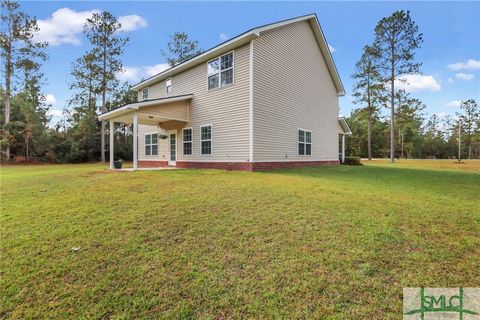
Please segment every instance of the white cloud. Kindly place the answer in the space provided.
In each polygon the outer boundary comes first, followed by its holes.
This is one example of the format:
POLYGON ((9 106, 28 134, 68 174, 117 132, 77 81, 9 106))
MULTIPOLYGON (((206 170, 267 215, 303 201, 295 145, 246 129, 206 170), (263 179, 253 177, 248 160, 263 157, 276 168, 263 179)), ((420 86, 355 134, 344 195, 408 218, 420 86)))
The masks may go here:
POLYGON ((155 64, 157 65, 143 67, 144 70, 147 77, 150 77, 166 70, 167 69, 171 68, 170 67, 168 63, 164 63, 160 64, 155 64))
POLYGON ((439 91, 442 87, 440 85, 434 77, 430 75, 412 74, 407 74, 398 78, 405 81, 396 80, 395 83, 398 89, 403 89, 408 92, 414 92, 427 90, 435 92, 439 91))
POLYGON ((147 27, 147 20, 139 15, 134 14, 132 15, 120 16, 118 19, 121 25, 121 30, 125 32, 133 31, 143 27, 147 27))
POLYGON ((448 83, 454 83, 454 79, 450 77, 447 79, 448 83))
POLYGON ((223 42, 228 40, 229 38, 230 40, 230 37, 228 33, 222 32, 221 32, 219 36, 220 41, 222 41, 223 42))
POLYGON ((163 64, 158 64, 150 66, 132 67, 125 67, 123 72, 117 74, 118 79, 124 81, 138 81, 143 78, 147 78, 155 75, 171 67, 166 63, 161 63, 163 64))
POLYGON ((456 75, 457 80, 458 79, 464 81, 469 81, 475 78, 474 74, 458 73, 456 75))
POLYGON ((62 110, 56 109, 51 109, 47 111, 47 115, 51 117, 57 117, 57 118, 62 116, 63 113, 62 110))
MULTIPOLYGON (((52 13, 51 17, 43 20, 38 20, 39 31, 35 38, 38 41, 46 41, 52 46, 57 46, 64 44, 81 45, 80 35, 87 18, 91 17, 95 13, 101 12, 97 9, 82 11, 75 11, 68 8, 61 8, 52 13)), ((132 31, 147 25, 147 21, 143 18, 134 14, 135 15, 120 16, 118 19, 122 25, 122 31, 132 31)))
POLYGON ((448 107, 453 107, 458 108, 460 106, 461 102, 460 100, 453 100, 448 102, 444 105, 448 107))
POLYGON ((94 10, 76 12, 68 8, 61 8, 52 13, 51 17, 44 20, 38 20, 39 33, 36 37, 36 41, 46 41, 52 46, 57 46, 61 44, 67 44, 80 45, 80 40, 77 35, 81 32, 86 19, 88 18, 94 13, 100 11, 94 10))
POLYGON ((333 52, 337 51, 337 49, 329 44, 328 43, 328 47, 331 53, 335 53, 333 52))
POLYGON ((54 95, 52 94, 46 94, 45 97, 45 101, 47 104, 54 105, 58 102, 57 101, 54 95))
POLYGON ((465 62, 460 62, 452 64, 447 65, 448 68, 455 71, 458 71, 463 69, 468 70, 480 69, 480 60, 470 59, 469 59, 465 62))

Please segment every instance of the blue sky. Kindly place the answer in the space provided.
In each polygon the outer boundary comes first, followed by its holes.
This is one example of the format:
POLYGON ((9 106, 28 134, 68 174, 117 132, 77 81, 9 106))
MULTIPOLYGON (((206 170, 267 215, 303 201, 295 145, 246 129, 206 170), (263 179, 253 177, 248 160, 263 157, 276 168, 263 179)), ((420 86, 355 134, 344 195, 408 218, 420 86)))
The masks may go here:
POLYGON ((127 72, 121 77, 133 84, 142 76, 148 76, 163 69, 165 60, 161 53, 171 34, 182 30, 201 43, 202 48, 207 49, 227 39, 256 26, 310 13, 316 13, 322 26, 347 93, 340 101, 341 113, 347 116, 355 106, 351 101, 352 83, 351 75, 364 45, 372 42, 374 27, 381 18, 401 9, 408 10, 424 36, 424 43, 417 53, 417 59, 422 62, 421 75, 410 76, 407 90, 426 104, 428 113, 453 114, 458 110, 458 101, 474 97, 480 102, 480 2, 174 2, 59 2, 39 2, 21 2, 22 8, 31 15, 36 16, 40 25, 40 38, 51 43, 48 50, 51 59, 43 65, 47 81, 44 90, 53 104, 52 113, 55 121, 71 94, 67 88, 71 80, 69 73, 71 62, 88 50, 88 43, 81 34, 81 27, 86 17, 90 15, 92 10, 107 10, 124 22, 125 32, 131 39, 122 59, 127 72))

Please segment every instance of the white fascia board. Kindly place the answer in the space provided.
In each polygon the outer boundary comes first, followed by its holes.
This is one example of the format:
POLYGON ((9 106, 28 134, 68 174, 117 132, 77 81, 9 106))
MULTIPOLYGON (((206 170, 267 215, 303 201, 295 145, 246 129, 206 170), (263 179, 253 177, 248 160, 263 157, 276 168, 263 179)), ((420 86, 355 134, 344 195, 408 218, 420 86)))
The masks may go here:
POLYGON ((314 18, 316 18, 314 14, 310 14, 308 15, 299 17, 291 19, 289 19, 275 23, 270 24, 262 27, 256 28, 253 31, 257 32, 259 34, 262 32, 276 28, 298 22, 308 20, 314 18))
POLYGON ((121 107, 117 109, 112 110, 103 114, 100 114, 98 117, 99 120, 105 120, 109 119, 113 117, 116 117, 124 113, 125 113, 125 111, 133 110, 137 110, 138 109, 138 105, 137 107, 132 104, 133 105, 128 105, 121 107))
POLYGON ((352 133, 351 129, 348 124, 344 117, 340 117, 338 120, 339 123, 342 129, 343 130, 345 135, 351 135, 352 133))
POLYGON ((316 16, 312 16, 314 18, 310 19, 311 25, 323 56, 325 57, 325 61, 328 69, 336 87, 338 96, 345 96, 345 90, 336 66, 331 53, 327 42, 320 24, 316 16))

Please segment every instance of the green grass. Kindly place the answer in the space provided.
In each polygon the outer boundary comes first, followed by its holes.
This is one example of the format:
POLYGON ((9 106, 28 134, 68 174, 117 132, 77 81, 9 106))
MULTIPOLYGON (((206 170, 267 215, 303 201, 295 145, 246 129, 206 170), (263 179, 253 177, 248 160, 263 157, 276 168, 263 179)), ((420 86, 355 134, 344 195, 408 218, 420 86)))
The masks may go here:
POLYGON ((1 169, 1 203, 0 318, 11 319, 266 319, 401 319, 403 287, 480 287, 480 170, 446 170, 437 166, 390 164, 380 161, 361 167, 338 166, 259 173, 193 170, 110 172, 99 165, 7 166, 1 169), (72 247, 81 247, 79 253, 72 253, 72 247))

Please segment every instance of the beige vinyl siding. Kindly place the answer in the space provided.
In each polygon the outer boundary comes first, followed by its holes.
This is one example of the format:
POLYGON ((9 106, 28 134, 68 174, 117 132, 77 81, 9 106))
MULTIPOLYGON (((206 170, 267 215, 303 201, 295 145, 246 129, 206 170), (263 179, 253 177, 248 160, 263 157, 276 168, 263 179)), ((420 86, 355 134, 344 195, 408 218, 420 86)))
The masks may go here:
POLYGON ((162 117, 181 120, 189 118, 189 107, 190 101, 177 101, 179 102, 174 102, 170 104, 163 105, 157 106, 153 106, 141 108, 138 112, 140 115, 141 113, 155 115, 162 117))
POLYGON ((263 32, 254 42, 253 104, 254 134, 254 161, 321 160, 338 160, 338 103, 337 92, 318 46, 312 30, 308 22, 300 22, 263 32), (307 156, 298 155, 298 129, 312 130, 312 156, 307 156))
MULTIPOLYGON (((193 161, 247 161, 249 157, 249 46, 245 45, 234 50, 234 80, 233 84, 211 90, 207 89, 207 63, 202 63, 177 75, 172 76, 172 83, 173 91, 167 95, 165 88, 165 81, 161 81, 149 87, 149 99, 153 99, 188 94, 195 94, 190 103, 189 116, 190 121, 184 125, 177 128, 177 135, 178 161, 186 160, 193 161), (200 126, 212 124, 212 155, 201 155, 200 144, 200 126), (182 128, 193 128, 193 155, 183 156, 182 128)), ((159 153, 169 152, 160 148, 159 153)))

